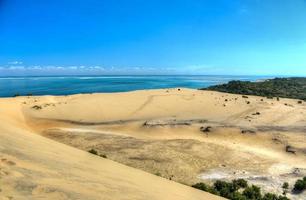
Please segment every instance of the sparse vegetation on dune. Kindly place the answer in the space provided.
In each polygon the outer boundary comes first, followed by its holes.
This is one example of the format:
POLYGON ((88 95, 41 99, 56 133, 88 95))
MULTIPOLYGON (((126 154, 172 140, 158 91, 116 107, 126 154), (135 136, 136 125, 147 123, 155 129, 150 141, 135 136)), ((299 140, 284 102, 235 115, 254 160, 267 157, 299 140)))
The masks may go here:
POLYGON ((300 193, 304 191, 305 189, 306 191, 306 177, 302 178, 304 179, 298 179, 295 183, 293 190, 293 192, 298 193, 300 193))
MULTIPOLYGON (((220 85, 211 86, 207 88, 203 88, 202 90, 210 90, 238 94, 249 95, 264 96, 270 98, 276 97, 299 99, 306 101, 306 78, 277 78, 273 79, 267 80, 261 82, 239 81, 230 81, 229 83, 220 85)), ((299 105, 303 101, 298 101, 299 105)), ((247 96, 242 96, 245 97, 247 96)))
POLYGON ((36 105, 35 104, 32 108, 36 110, 41 110, 42 108, 42 106, 36 105))
POLYGON ((237 179, 230 182, 228 182, 219 180, 217 181, 211 186, 204 183, 198 183, 191 186, 193 187, 210 193, 224 197, 233 200, 290 200, 286 196, 278 195, 270 193, 262 194, 260 188, 254 185, 249 186, 246 180, 242 179, 237 179))
POLYGON ((107 155, 103 154, 99 154, 97 150, 93 149, 90 149, 88 152, 95 155, 99 156, 103 158, 107 158, 107 155))
POLYGON ((92 149, 88 151, 90 153, 96 155, 98 155, 98 152, 94 149, 92 149))

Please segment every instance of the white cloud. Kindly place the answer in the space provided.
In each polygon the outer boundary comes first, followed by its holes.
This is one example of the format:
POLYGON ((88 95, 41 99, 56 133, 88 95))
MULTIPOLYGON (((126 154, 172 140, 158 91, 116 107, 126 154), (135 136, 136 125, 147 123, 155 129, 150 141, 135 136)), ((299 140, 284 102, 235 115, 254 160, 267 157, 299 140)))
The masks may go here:
POLYGON ((123 66, 112 66, 106 67, 98 65, 91 65, 87 66, 81 65, 61 66, 53 65, 32 65, 28 66, 16 65, 10 65, 6 66, 1 66, 0 70, 12 75, 16 74, 43 75, 112 75, 116 74, 121 75, 140 75, 149 74, 156 75, 179 74, 209 74, 218 71, 218 68, 212 66, 204 65, 195 65, 184 67, 169 67, 135 66, 131 66, 127 67, 123 66))
POLYGON ((9 66, 8 69, 13 70, 24 70, 25 68, 25 66, 9 66))
POLYGON ((11 61, 7 63, 10 65, 20 65, 24 63, 20 61, 19 61, 11 61))

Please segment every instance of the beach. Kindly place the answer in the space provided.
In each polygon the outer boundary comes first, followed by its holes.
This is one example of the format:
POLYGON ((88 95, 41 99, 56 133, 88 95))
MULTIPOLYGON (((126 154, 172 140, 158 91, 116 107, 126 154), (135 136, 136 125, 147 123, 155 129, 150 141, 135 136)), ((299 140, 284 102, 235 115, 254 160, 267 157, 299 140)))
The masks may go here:
MULTIPOLYGON (((231 180, 237 178, 243 178, 261 187, 266 192, 282 193, 282 182, 289 182, 291 188, 296 179, 306 175, 306 134, 305 136, 306 104, 293 99, 269 99, 264 97, 239 95, 183 88, 173 88, 169 89, 143 90, 129 92, 81 94, 61 96, 24 96, 0 99, 1 161, 0 167, 1 195, 8 199, 27 199, 31 198, 44 199, 97 199, 102 195, 104 199, 187 199, 218 199, 221 198, 192 188, 189 186, 198 182, 212 182, 218 179, 231 180), (93 149, 98 152, 96 156, 86 152, 93 149)), ((292 199, 301 199, 305 193, 298 195, 287 194, 292 199)))

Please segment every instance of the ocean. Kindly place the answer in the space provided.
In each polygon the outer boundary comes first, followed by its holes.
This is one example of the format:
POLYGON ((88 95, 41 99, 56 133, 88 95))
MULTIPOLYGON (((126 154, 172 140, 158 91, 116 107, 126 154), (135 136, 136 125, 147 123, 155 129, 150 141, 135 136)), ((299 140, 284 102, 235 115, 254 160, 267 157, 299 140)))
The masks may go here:
POLYGON ((150 89, 175 88, 177 87, 192 88, 196 89, 229 82, 231 80, 255 81, 274 77, 268 76, 226 76, 222 75, 216 76, 209 75, 201 76, 170 76, 165 76, 65 76, 43 77, 0 77, 0 97, 11 97, 15 95, 65 95, 83 93, 89 93, 106 92, 110 93, 115 92, 121 92, 137 90, 150 89))

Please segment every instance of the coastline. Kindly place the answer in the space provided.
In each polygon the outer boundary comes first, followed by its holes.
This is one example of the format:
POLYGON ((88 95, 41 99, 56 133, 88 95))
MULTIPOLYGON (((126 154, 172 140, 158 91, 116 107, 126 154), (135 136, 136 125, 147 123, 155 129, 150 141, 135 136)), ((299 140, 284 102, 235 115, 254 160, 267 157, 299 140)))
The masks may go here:
POLYGON ((263 78, 273 78, 273 76, 230 76, 220 75, 216 76, 210 75, 205 76, 203 75, 190 75, 185 76, 181 75, 149 76, 72 76, 36 77, 5 77, 0 78, 0 97, 12 97, 18 95, 24 96, 29 94, 34 95, 67 95, 83 93, 87 93, 107 92, 105 93, 124 92, 148 89, 155 89, 178 88, 178 87, 185 88, 195 89, 223 83, 226 83, 231 80, 247 80, 254 81, 263 78))

